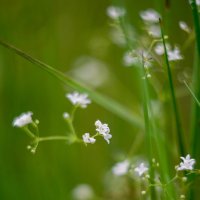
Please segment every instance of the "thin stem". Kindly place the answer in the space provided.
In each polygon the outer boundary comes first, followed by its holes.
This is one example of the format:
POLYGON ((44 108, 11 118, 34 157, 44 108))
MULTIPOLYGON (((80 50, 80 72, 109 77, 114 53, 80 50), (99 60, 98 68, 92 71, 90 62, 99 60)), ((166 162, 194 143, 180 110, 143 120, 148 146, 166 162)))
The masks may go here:
POLYGON ((185 85, 194 99, 198 106, 200 106, 200 102, 199 101, 194 93, 185 80, 183 81, 185 85))
POLYGON ((27 135, 33 139, 37 138, 36 137, 28 128, 27 126, 25 127, 23 127, 23 129, 27 135))
POLYGON ((70 138, 67 136, 49 136, 47 137, 41 137, 37 138, 37 141, 40 142, 45 141, 58 140, 66 140, 66 141, 70 138))
POLYGON ((178 109, 176 100, 174 87, 172 78, 172 74, 168 58, 167 50, 164 35, 161 20, 159 20, 160 22, 161 31, 165 54, 165 60, 167 67, 168 78, 170 90, 171 96, 173 107, 174 114, 176 123, 177 134, 179 147, 179 151, 180 155, 185 155, 185 150, 183 138, 183 134, 181 122, 178 109))

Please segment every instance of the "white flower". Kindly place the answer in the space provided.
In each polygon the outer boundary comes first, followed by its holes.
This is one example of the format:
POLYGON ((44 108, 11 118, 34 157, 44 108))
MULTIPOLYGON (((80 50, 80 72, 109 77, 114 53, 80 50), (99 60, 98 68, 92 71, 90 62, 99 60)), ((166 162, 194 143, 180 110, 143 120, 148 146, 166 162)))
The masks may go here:
POLYGON ((175 47, 174 50, 170 50, 166 53, 168 53, 168 57, 169 61, 173 61, 182 60, 183 58, 183 57, 180 52, 180 49, 177 47, 175 47))
POLYGON ((96 139, 92 137, 91 138, 89 133, 86 133, 82 136, 84 143, 88 144, 86 143, 94 144, 96 141, 96 139))
POLYGON ((66 98, 68 98, 70 100, 73 105, 78 105, 82 108, 86 108, 89 103, 90 105, 91 101, 92 100, 88 99, 88 95, 86 94, 81 94, 77 92, 72 92, 74 93, 66 94, 66 98))
POLYGON ((116 175, 117 176, 121 176, 127 173, 129 168, 130 164, 128 160, 127 160, 120 162, 115 165, 112 169, 112 173, 116 175))
POLYGON ((134 56, 132 52, 127 52, 124 54, 123 61, 124 65, 128 67, 135 65, 136 66, 141 65, 141 63, 138 57, 134 56))
POLYGON ((107 134, 102 136, 104 137, 104 138, 108 144, 110 144, 110 140, 112 137, 112 135, 111 134, 107 134))
POLYGON ((196 3, 199 7, 200 5, 200 0, 196 0, 196 3))
POLYGON ((112 138, 112 135, 108 133, 110 133, 110 130, 107 124, 104 124, 99 120, 98 119, 95 123, 96 129, 97 132, 104 137, 104 138, 107 142, 108 144, 111 142, 108 140, 112 138))
MULTIPOLYGON (((155 47, 154 48, 155 53, 158 55, 163 55, 165 53, 164 49, 164 45, 161 43, 157 43, 155 47)), ((166 48, 169 52, 171 48, 170 44, 166 43, 166 48)))
POLYGON ((140 12, 140 16, 145 22, 156 23, 159 21, 160 15, 158 12, 152 9, 147 9, 149 10, 142 11, 140 12))
POLYGON ((13 122, 13 126, 19 127, 23 127, 33 122, 32 119, 32 117, 33 113, 31 112, 26 112, 28 113, 23 113, 19 116, 14 119, 13 122))
POLYGON ((111 6, 107 8, 107 14, 110 18, 114 19, 118 19, 120 17, 124 16, 126 12, 124 8, 112 6, 111 6))
POLYGON ((94 192, 92 188, 87 184, 81 184, 79 185, 75 188, 73 189, 72 194, 74 200, 89 200, 94 198, 94 192))
POLYGON ((178 171, 185 170, 193 170, 193 166, 195 163, 195 159, 192 159, 189 154, 184 158, 185 157, 179 157, 181 158, 183 162, 181 162, 179 166, 177 168, 178 171))
POLYGON ((161 30, 159 26, 157 25, 152 25, 148 27, 147 30, 149 35, 155 38, 157 38, 161 37, 161 30))
POLYGON ((63 114, 63 118, 65 119, 69 119, 70 117, 69 113, 65 112, 63 114))
POLYGON ((139 176, 142 176, 146 171, 147 173, 148 169, 144 164, 145 163, 141 163, 138 167, 135 168, 135 172, 137 172, 139 176))
POLYGON ((181 21, 179 23, 179 27, 183 30, 188 33, 192 32, 191 31, 189 27, 186 23, 187 22, 181 21))

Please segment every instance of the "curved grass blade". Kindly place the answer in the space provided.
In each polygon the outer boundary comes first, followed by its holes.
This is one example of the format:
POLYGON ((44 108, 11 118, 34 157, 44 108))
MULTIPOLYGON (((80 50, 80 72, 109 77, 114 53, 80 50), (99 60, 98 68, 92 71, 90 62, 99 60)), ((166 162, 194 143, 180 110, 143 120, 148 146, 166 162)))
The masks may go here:
POLYGON ((1 45, 12 51, 25 59, 39 67, 44 70, 63 83, 71 88, 80 92, 84 92, 88 94, 91 99, 99 105, 103 107, 119 117, 125 120, 134 126, 139 128, 143 128, 143 121, 141 117, 137 115, 132 112, 127 108, 114 100, 99 93, 91 89, 86 87, 69 77, 63 73, 50 66, 39 60, 34 58, 26 53, 15 47, 3 41, 0 41, 0 45, 1 45))

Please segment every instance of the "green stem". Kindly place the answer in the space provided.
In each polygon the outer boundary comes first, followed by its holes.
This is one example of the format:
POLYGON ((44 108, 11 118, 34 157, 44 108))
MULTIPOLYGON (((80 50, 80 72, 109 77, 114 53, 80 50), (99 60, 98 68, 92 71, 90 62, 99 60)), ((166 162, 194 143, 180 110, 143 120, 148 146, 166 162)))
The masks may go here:
POLYGON ((36 137, 28 128, 29 127, 23 127, 23 129, 28 136, 33 139, 37 138, 36 137))
POLYGON ((37 141, 40 142, 45 141, 58 140, 64 140, 66 141, 70 138, 67 136, 49 136, 47 137, 41 137, 37 138, 37 141))
POLYGON ((185 151, 183 137, 183 133, 182 129, 181 122, 178 109, 176 100, 174 87, 172 78, 172 74, 168 58, 167 50, 164 35, 161 21, 160 19, 160 24, 162 36, 163 43, 164 47, 165 55, 165 60, 167 68, 168 78, 170 90, 172 102, 173 108, 176 124, 177 133, 179 148, 179 152, 181 156, 184 155, 185 155, 185 151))

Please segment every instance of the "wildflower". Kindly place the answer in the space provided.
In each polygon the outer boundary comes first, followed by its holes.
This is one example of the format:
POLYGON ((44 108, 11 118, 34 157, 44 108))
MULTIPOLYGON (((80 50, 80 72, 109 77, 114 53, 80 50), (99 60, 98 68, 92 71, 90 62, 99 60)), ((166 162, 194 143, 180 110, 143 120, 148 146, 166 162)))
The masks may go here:
MULTIPOLYGON (((158 55, 163 55, 165 53, 164 49, 164 45, 161 43, 157 43, 155 47, 154 48, 155 53, 158 55)), ((166 43, 166 48, 169 52, 171 48, 170 44, 166 43)))
POLYGON ((155 38, 157 38, 161 37, 161 30, 159 26, 155 25, 150 25, 152 26, 148 26, 147 30, 149 35, 155 38))
POLYGON ((65 119, 69 119, 70 117, 69 113, 65 112, 63 114, 63 118, 65 119))
POLYGON ((107 15, 111 18, 115 20, 119 18, 120 17, 124 16, 126 12, 124 8, 113 6, 111 6, 107 8, 107 15))
POLYGON ((86 184, 81 184, 79 185, 73 189, 72 194, 74 200, 89 200, 94 198, 94 192, 90 185, 86 184))
POLYGON ((86 143, 94 144, 96 141, 96 139, 92 137, 91 138, 89 133, 86 133, 82 136, 84 143, 88 144, 86 143))
POLYGON ((13 122, 13 126, 19 127, 23 127, 33 122, 32 119, 32 117, 33 113, 31 112, 26 112, 28 113, 23 113, 19 116, 14 119, 13 122))
POLYGON ((141 65, 140 61, 138 57, 134 56, 132 52, 127 52, 124 54, 123 61, 124 65, 128 67, 135 65, 137 65, 135 66, 141 65))
POLYGON ((146 171, 147 173, 148 169, 144 164, 145 163, 141 163, 138 167, 135 168, 135 172, 137 172, 139 176, 142 176, 146 171))
POLYGON ((128 162, 130 161, 126 160, 121 162, 120 162, 115 165, 112 169, 113 174, 115 174, 117 176, 121 176, 127 173, 129 168, 130 163, 128 162))
POLYGON ((192 32, 191 31, 189 27, 186 23, 187 22, 181 21, 179 23, 179 27, 184 31, 188 33, 192 32))
POLYGON ((170 50, 166 53, 168 53, 168 57, 169 61, 173 61, 182 60, 183 58, 183 57, 180 52, 180 49, 177 47, 175 47, 174 50, 170 50))
POLYGON ((191 159, 189 153, 185 158, 183 157, 179 157, 181 158, 183 162, 180 163, 180 164, 177 168, 178 171, 187 170, 193 170, 193 166, 195 163, 195 159, 191 159))
POLYGON ((88 99, 88 95, 86 94, 81 94, 77 92, 72 92, 74 93, 66 94, 66 98, 68 98, 74 106, 75 105, 82 107, 80 108, 86 108, 89 103, 90 105, 91 101, 92 100, 88 99))
POLYGON ((95 123, 96 129, 97 132, 104 137, 104 138, 107 142, 108 144, 111 142, 108 140, 112 138, 112 135, 108 133, 110 133, 110 130, 107 124, 104 124, 99 120, 98 119, 95 123))
POLYGON ((147 9, 149 10, 141 11, 140 13, 140 17, 141 17, 143 21, 151 23, 157 23, 159 21, 160 15, 158 12, 152 9, 147 9))

